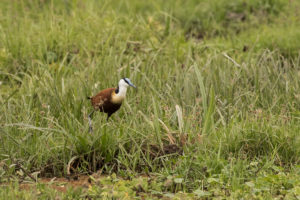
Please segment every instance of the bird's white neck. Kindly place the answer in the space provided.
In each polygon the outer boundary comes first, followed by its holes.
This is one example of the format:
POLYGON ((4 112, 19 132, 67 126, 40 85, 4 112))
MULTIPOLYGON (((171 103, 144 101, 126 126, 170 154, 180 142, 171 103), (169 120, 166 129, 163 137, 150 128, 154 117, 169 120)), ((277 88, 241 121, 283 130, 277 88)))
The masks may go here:
POLYGON ((118 91, 118 93, 115 93, 112 97, 112 102, 114 103, 118 103, 116 104, 122 103, 122 102, 125 98, 126 97, 127 87, 125 86, 119 86, 118 91))
POLYGON ((124 97, 125 98, 127 90, 127 87, 125 86, 121 86, 120 88, 119 86, 119 91, 116 95, 120 97, 124 97))

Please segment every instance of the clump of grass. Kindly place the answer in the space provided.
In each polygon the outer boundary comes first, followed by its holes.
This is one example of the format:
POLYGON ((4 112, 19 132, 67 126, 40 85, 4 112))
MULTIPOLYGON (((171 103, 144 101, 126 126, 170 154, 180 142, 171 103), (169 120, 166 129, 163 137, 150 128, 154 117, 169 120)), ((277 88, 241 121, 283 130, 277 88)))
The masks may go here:
POLYGON ((173 5, 180 7, 177 9, 173 8, 174 17, 178 20, 181 26, 184 27, 185 33, 187 37, 192 37, 198 39, 208 38, 218 36, 229 36, 233 34, 238 33, 262 23, 266 23, 284 11, 288 5, 288 2, 284 1, 255 1, 247 2, 242 0, 231 2, 218 0, 220 1, 189 1, 191 2, 178 1, 173 5), (189 15, 185 15, 188 10, 189 15))
MULTIPOLYGON (((91 173, 99 170, 108 174, 115 172, 128 178, 140 173, 153 174, 163 183, 169 177, 173 184, 160 187, 159 192, 195 192, 199 197, 212 196, 214 187, 221 193, 228 189, 232 194, 222 194, 239 198, 238 190, 252 191, 261 184, 254 177, 274 174, 273 168, 280 167, 279 172, 295 175, 293 167, 299 164, 299 89, 299 57, 296 53, 297 43, 285 42, 281 34, 285 30, 274 26, 272 21, 282 17, 281 1, 264 1, 263 8, 270 18, 259 28, 267 30, 255 47, 243 50, 246 41, 253 41, 254 36, 247 38, 253 31, 254 26, 244 27, 243 33, 234 33, 235 40, 228 36, 199 41, 187 40, 185 33, 187 27, 178 24, 181 8, 173 7, 172 12, 166 11, 168 2, 122 2, 106 1, 104 7, 95 1, 63 3, 59 1, 36 3, 26 1, 20 4, 0 2, 1 10, 18 10, 15 16, 6 11, 0 14, 4 16, 0 29, 0 89, 0 142, 0 172, 1 178, 11 179, 15 176, 22 180, 29 177, 20 171, 20 166, 28 172, 38 176, 67 176, 73 173, 91 173), (136 92, 129 90, 127 99, 111 121, 107 122, 101 112, 94 117, 94 134, 88 133, 87 115, 92 108, 86 98, 104 88, 115 86, 120 78, 129 76, 140 89, 136 92), (249 188, 242 186, 247 181, 249 188), (281 29, 275 33, 270 31, 281 29)), ((178 2, 174 4, 186 4, 186 10, 200 9, 202 15, 213 16, 219 10, 218 16, 207 18, 205 31, 215 29, 227 34, 224 24, 225 8, 232 8, 234 12, 242 11, 243 0, 236 3, 203 1, 197 8, 194 2, 178 2)), ((288 28, 289 35, 297 41, 298 32, 296 25, 288 28)), ((263 4, 256 1, 246 6, 258 7, 263 4)), ((269 196, 277 193, 262 191, 261 195, 269 196)))

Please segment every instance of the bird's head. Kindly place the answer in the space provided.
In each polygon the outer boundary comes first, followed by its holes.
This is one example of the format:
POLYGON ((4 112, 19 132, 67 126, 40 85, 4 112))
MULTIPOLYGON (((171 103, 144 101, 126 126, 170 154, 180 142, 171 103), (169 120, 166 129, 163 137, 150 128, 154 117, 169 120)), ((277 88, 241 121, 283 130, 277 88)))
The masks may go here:
POLYGON ((122 87, 126 87, 127 88, 129 86, 136 88, 136 86, 129 80, 131 79, 126 78, 122 78, 119 82, 119 87, 121 88, 122 87))

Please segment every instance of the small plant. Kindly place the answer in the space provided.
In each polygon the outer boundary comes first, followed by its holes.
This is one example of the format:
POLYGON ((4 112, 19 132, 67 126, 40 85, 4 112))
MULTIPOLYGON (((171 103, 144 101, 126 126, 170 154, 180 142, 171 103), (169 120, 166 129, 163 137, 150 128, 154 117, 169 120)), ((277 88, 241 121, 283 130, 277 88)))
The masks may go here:
POLYGON ((16 1, 1 0, 0 8, 0 199, 55 199, 113 198, 184 199, 226 198, 231 199, 295 199, 299 197, 300 126, 299 21, 298 11, 300 7, 299 1, 274 0, 230 1, 225 0, 127 1, 58 1, 16 1), (92 109, 86 97, 116 84, 123 77, 128 77, 140 88, 136 91, 128 90, 128 98, 122 104, 122 109, 115 113, 108 122, 104 115, 94 115, 93 134, 89 133, 88 116, 92 109), (77 184, 81 177, 89 177, 99 172, 100 178, 96 177, 78 188, 72 182, 77 184))

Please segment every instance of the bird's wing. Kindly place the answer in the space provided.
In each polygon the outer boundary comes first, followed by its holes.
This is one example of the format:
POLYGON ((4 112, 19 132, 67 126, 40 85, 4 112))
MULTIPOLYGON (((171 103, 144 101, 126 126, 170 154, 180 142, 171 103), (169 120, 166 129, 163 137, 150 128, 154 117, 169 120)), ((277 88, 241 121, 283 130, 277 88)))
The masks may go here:
POLYGON ((91 101, 94 108, 96 109, 103 106, 106 102, 110 101, 112 92, 116 89, 114 88, 107 88, 109 89, 105 89, 99 92, 98 94, 91 98, 91 101))

